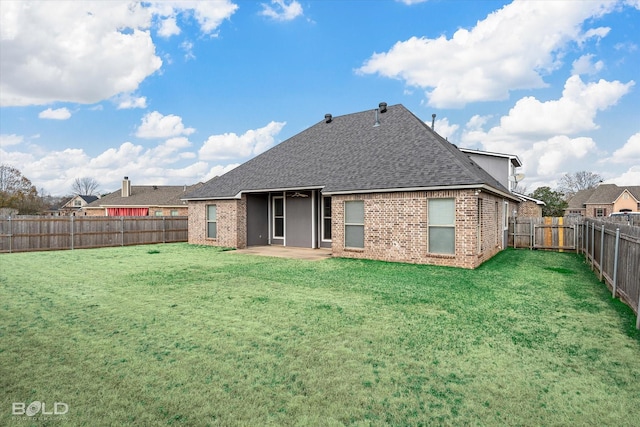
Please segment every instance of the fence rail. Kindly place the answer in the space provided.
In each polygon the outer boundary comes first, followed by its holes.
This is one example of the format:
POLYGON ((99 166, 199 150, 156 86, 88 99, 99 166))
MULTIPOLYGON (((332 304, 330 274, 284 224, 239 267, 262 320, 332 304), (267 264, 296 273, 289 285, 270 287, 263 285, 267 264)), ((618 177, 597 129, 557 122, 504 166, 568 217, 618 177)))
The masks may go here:
POLYGON ((636 327, 640 330, 640 227, 630 225, 625 221, 576 218, 510 218, 509 245, 515 248, 521 248, 572 251, 583 254, 600 281, 604 281, 614 297, 618 297, 633 309, 637 316, 636 327))
POLYGON ((21 217, 0 219, 0 253, 34 251, 75 249, 160 243, 185 242, 188 238, 188 221, 187 216, 157 217, 42 217, 21 217))

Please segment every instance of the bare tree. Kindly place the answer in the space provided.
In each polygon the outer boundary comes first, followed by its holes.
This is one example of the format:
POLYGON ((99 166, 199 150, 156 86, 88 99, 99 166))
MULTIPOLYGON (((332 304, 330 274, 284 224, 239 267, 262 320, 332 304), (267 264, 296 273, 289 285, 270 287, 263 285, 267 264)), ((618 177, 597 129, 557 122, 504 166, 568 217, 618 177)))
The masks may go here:
POLYGON ((99 186, 98 182, 94 178, 86 177, 76 178, 72 185, 72 190, 74 195, 93 195, 96 193, 99 186))
POLYGON ((35 187, 28 178, 24 177, 21 172, 17 169, 8 165, 0 164, 0 208, 10 208, 17 209, 20 214, 36 214, 42 210, 42 202, 35 187))
POLYGON ((516 182, 516 185, 513 187, 512 191, 517 193, 525 195, 529 192, 528 190, 528 186, 520 182, 516 182))
POLYGON ((569 174, 568 172, 561 178, 559 183, 558 190, 559 191, 564 194, 567 199, 572 196, 578 191, 593 188, 602 182, 602 176, 596 173, 585 171, 580 171, 569 174))

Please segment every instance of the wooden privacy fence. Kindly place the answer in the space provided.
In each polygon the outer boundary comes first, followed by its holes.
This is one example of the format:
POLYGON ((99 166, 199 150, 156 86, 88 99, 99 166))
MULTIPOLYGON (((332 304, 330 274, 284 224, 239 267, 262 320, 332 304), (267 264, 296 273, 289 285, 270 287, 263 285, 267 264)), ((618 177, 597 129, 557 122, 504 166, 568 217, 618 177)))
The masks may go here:
POLYGON ((637 316, 636 327, 640 330, 640 227, 630 226, 626 221, 602 220, 578 218, 511 218, 509 229, 509 245, 515 248, 522 248, 564 251, 573 251, 584 254, 592 269, 605 284, 611 289, 613 297, 618 297, 633 309, 637 316))
POLYGON ((640 330, 640 227, 636 227, 618 223, 600 220, 588 219, 581 224, 580 233, 581 238, 578 251, 584 253, 588 262, 599 277, 611 289, 613 298, 618 297, 632 308, 637 315, 636 327, 640 330))
POLYGON ((160 243, 184 242, 188 239, 188 220, 186 216, 155 217, 39 217, 28 217, 6 218, 0 219, 0 252, 15 252, 90 248, 160 243))
POLYGON ((538 218, 529 218, 511 217, 509 227, 509 246, 516 248, 543 249, 560 250, 558 251, 571 250, 576 250, 578 242, 578 236, 577 229, 582 219, 574 218, 554 218, 550 217, 538 218))

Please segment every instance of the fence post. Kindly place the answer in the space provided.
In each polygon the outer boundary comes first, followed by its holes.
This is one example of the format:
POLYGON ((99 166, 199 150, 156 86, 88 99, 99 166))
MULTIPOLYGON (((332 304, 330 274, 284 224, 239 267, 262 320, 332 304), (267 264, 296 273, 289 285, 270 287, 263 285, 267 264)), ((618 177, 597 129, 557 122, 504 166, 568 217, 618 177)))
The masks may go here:
POLYGON ((636 323, 636 329, 640 329, 640 297, 639 295, 637 310, 638 313, 636 323))
POLYGON ((533 219, 530 219, 530 249, 534 249, 533 248, 535 244, 535 227, 533 219))
POLYGON ((588 240, 589 227, 588 222, 585 222, 586 230, 583 230, 583 252, 586 256, 586 261, 588 261, 588 250, 589 238, 588 240))
POLYGON ((163 227, 163 243, 166 243, 166 231, 165 218, 163 215, 162 219, 163 227))
POLYGON ((74 217, 72 214, 70 217, 70 228, 71 228, 70 232, 70 236, 71 240, 70 245, 71 250, 74 250, 74 217))
POLYGON ((8 234, 9 240, 9 253, 13 252, 12 251, 12 220, 10 215, 8 219, 9 231, 9 236, 8 234))
POLYGON ((591 255, 591 260, 592 270, 594 269, 595 265, 595 232, 596 224, 592 222, 591 227, 591 249, 590 247, 591 255))
POLYGON ((121 216, 121 246, 124 246, 124 216, 121 216))
POLYGON ((617 273, 619 248, 620 230, 619 228, 616 228, 615 246, 614 253, 614 269, 613 274, 612 293, 612 297, 615 298, 616 297, 617 285, 617 273))
POLYGON ((600 267, 599 280, 602 281, 603 279, 603 272, 604 268, 603 264, 604 260, 604 245, 605 229, 605 225, 603 222, 601 230, 600 255, 600 267))

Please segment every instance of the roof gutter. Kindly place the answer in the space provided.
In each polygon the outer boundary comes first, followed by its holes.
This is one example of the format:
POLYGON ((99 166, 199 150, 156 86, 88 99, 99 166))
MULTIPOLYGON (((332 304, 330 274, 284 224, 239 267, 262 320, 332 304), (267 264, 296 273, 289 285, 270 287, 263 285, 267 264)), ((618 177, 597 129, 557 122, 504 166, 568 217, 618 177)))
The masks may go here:
POLYGON ((194 201, 219 200, 226 200, 241 199, 242 194, 255 193, 283 192, 288 191, 297 191, 312 190, 316 190, 324 188, 324 186, 308 186, 304 187, 295 187, 273 188, 263 189, 247 190, 243 190, 239 192, 233 196, 219 196, 209 197, 187 198, 181 198, 181 200, 194 201))
POLYGON ((328 196, 335 195, 359 194, 374 193, 408 192, 421 191, 432 191, 455 190, 479 189, 519 202, 521 201, 514 195, 499 190, 485 184, 470 184, 468 185, 446 186, 420 187, 396 188, 370 189, 364 190, 350 190, 323 192, 323 194, 328 196))

